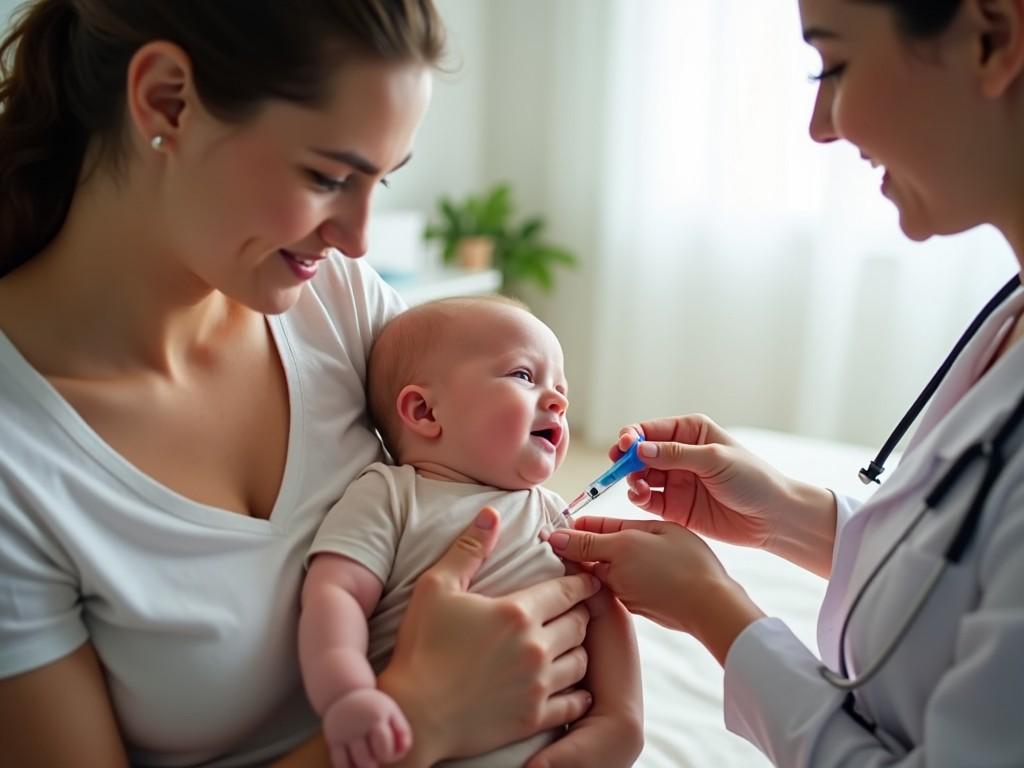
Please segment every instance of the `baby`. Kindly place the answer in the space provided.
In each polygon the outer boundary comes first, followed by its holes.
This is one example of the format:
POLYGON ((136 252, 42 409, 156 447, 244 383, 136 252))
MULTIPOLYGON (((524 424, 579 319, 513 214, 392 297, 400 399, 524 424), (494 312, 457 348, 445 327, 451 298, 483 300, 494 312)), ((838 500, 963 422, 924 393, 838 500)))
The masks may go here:
MULTIPOLYGON (((568 404, 562 349, 553 333, 516 301, 492 297, 443 300, 413 308, 386 325, 372 349, 368 376, 371 412, 396 466, 374 463, 353 483, 325 519, 310 550, 300 623, 300 658, 305 686, 315 710, 324 718, 324 733, 336 763, 390 763, 406 754, 413 734, 394 700, 375 688, 375 675, 385 666, 418 575, 434 563, 483 506, 494 507, 501 516, 500 540, 470 586, 471 591, 495 597, 564 574, 563 564, 540 539, 554 526, 564 526, 564 501, 541 486, 561 464, 570 440, 565 416, 568 404)), ((594 719, 594 728, 545 733, 484 755, 457 761, 458 766, 522 766, 533 754, 559 737, 578 740, 573 749, 586 765, 610 764, 624 750, 621 726, 636 711, 627 689, 639 678, 635 645, 629 622, 594 621, 584 644, 592 664, 614 664, 623 671, 622 699, 595 702, 591 711, 611 716, 594 719)))

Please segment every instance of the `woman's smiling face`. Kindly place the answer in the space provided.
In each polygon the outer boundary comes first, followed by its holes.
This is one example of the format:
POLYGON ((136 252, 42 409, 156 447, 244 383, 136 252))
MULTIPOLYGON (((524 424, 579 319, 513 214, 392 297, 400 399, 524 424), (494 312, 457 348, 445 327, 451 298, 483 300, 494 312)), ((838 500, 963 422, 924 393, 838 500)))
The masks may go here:
POLYGON ((201 115, 179 151, 179 173, 172 181, 173 217, 190 225, 176 232, 174 245, 189 270, 202 282, 259 312, 278 313, 291 307, 327 249, 333 248, 354 259, 366 253, 366 226, 374 189, 410 158, 414 137, 430 100, 431 76, 429 68, 415 64, 356 62, 344 65, 329 87, 330 99, 319 109, 280 101, 268 102, 252 120, 240 126, 224 124, 208 114, 201 115))

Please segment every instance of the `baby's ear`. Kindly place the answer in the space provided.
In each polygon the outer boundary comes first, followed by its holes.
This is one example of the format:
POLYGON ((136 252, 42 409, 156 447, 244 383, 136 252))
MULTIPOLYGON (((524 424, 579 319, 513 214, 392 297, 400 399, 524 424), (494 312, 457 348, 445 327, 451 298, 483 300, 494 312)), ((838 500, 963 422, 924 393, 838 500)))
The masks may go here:
POLYGON ((436 419, 433 409, 431 394, 429 388, 418 385, 406 385, 400 392, 397 398, 397 406, 400 419, 405 426, 419 436, 429 439, 435 439, 441 435, 441 425, 436 419))

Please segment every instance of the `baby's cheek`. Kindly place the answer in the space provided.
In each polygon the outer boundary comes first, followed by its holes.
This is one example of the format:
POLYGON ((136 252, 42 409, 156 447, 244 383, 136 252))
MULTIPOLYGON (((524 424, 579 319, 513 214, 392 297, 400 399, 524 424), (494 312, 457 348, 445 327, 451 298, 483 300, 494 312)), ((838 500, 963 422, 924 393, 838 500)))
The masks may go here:
POLYGON ((510 407, 495 411, 490 420, 489 432, 497 439, 501 439, 508 449, 517 447, 529 433, 532 424, 529 415, 524 414, 522 410, 510 407))

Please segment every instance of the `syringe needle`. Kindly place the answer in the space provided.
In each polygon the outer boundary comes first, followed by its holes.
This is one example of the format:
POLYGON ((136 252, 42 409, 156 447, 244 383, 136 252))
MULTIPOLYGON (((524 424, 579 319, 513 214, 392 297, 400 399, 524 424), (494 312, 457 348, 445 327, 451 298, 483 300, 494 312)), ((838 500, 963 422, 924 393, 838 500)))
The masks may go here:
POLYGON ((637 454, 638 445, 644 440, 640 436, 630 447, 612 466, 612 467, 593 482, 563 510, 563 515, 569 518, 629 474, 647 468, 637 454))
POLYGON ((584 506, 590 498, 587 491, 584 491, 575 498, 563 511, 563 515, 570 518, 584 506))

